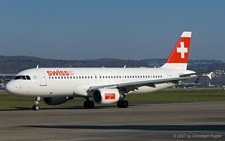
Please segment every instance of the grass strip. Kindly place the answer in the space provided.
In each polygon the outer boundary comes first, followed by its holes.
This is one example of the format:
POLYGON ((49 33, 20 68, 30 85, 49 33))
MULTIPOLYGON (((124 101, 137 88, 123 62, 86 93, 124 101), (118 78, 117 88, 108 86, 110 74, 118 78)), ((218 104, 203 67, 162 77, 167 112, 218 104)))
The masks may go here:
MULTIPOLYGON (((147 94, 134 94, 128 95, 126 96, 126 100, 131 101, 148 101, 173 102, 188 102, 209 101, 225 101, 225 90, 219 89, 178 89, 180 90, 174 89, 169 89, 167 90, 159 91, 147 94)), ((33 98, 29 97, 13 95, 1 92, 0 95, 0 109, 10 109, 27 108, 31 108, 34 102, 33 98)), ((82 106, 83 104, 84 99, 80 98, 74 98, 76 99, 72 100, 60 105, 60 108, 67 107, 82 106)), ((40 103, 40 107, 43 108, 54 108, 54 107, 58 108, 58 106, 46 105, 41 99, 40 103)))

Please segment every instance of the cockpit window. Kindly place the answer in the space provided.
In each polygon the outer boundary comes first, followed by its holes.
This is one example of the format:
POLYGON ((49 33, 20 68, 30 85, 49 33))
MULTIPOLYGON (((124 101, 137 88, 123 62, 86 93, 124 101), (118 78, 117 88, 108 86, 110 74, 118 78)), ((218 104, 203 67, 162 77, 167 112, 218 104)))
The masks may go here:
POLYGON ((26 76, 27 80, 31 80, 30 76, 26 76))
POLYGON ((25 80, 26 80, 26 77, 25 76, 21 76, 22 79, 25 80))
POLYGON ((15 75, 14 80, 20 79, 22 77, 20 76, 16 76, 15 75))
POLYGON ((14 79, 15 80, 19 80, 17 79, 24 80, 31 80, 30 76, 26 75, 17 75, 19 76, 15 76, 14 79))

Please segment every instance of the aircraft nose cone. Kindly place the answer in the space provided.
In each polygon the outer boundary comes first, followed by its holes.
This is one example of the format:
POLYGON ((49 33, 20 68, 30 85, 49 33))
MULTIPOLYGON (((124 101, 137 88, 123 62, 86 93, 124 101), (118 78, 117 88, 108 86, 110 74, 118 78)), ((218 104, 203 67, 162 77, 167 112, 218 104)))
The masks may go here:
POLYGON ((10 93, 14 93, 14 89, 15 89, 13 85, 12 86, 11 82, 8 82, 5 87, 6 92, 10 93))

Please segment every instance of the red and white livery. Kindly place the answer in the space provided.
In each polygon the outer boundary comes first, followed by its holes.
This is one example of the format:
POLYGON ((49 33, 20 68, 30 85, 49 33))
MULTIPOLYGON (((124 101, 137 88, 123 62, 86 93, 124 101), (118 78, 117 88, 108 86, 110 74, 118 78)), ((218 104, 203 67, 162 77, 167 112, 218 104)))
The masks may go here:
POLYGON ((35 97, 35 104, 32 109, 39 110, 38 101, 41 96, 46 104, 55 105, 62 104, 75 97, 82 97, 86 99, 84 103, 84 108, 94 108, 94 103, 103 104, 117 103, 118 108, 127 108, 129 104, 125 98, 128 94, 137 93, 149 93, 173 86, 184 80, 192 78, 196 78, 196 72, 187 69, 188 58, 190 51, 191 32, 183 32, 173 49, 165 64, 159 68, 40 68, 36 68, 25 70, 17 74, 14 79, 9 82, 6 86, 6 90, 10 93, 20 95, 35 97), (93 101, 89 99, 91 97, 93 101))

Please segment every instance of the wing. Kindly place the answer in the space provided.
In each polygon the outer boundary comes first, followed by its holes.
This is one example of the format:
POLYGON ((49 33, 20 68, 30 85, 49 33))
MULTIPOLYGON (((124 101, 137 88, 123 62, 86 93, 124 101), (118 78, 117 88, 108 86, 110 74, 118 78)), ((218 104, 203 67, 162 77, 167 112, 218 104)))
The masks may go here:
POLYGON ((149 80, 145 81, 138 81, 134 82, 122 83, 109 85, 95 86, 91 86, 88 90, 88 91, 92 91, 100 88, 116 88, 123 92, 124 93, 130 93, 128 92, 133 91, 135 90, 139 88, 137 87, 147 86, 152 87, 156 87, 156 84, 168 83, 172 83, 177 84, 179 83, 179 81, 187 80, 188 79, 195 78, 198 76, 185 76, 183 77, 170 78, 164 79, 149 80))

